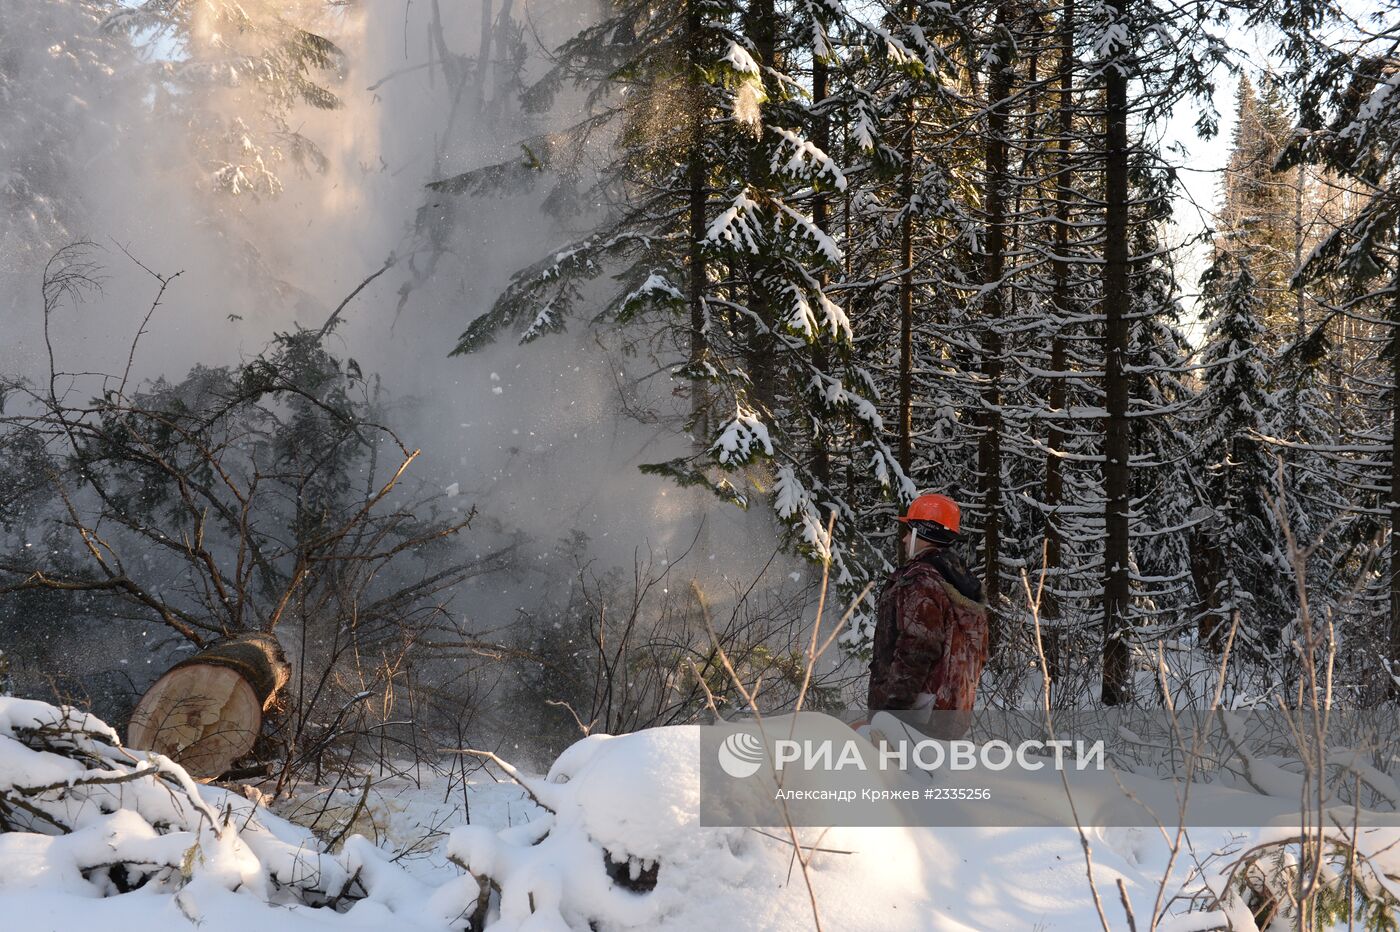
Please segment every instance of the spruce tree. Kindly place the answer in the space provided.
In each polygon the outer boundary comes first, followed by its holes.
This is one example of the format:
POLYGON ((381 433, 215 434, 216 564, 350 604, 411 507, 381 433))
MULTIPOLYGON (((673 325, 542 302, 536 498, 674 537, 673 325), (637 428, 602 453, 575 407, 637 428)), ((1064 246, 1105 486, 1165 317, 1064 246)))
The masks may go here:
MULTIPOLYGON (((1327 447, 1344 453, 1338 471, 1348 483, 1350 521, 1333 562, 1339 574, 1356 576, 1356 587, 1370 590, 1371 559, 1355 559, 1378 534, 1384 539, 1384 591, 1370 591, 1359 602, 1361 641, 1375 645, 1371 659, 1360 658, 1357 673, 1365 696, 1395 695, 1400 664, 1400 535, 1400 350, 1400 169, 1396 165, 1394 141, 1400 133, 1400 64, 1392 37, 1363 30, 1347 42, 1347 50, 1320 49, 1314 31, 1290 23, 1285 47, 1291 64, 1303 81, 1299 98, 1299 131, 1278 161, 1281 169, 1304 163, 1321 165, 1344 180, 1350 189, 1344 216, 1311 252, 1296 276, 1297 283, 1331 287, 1330 310, 1305 343, 1314 348, 1324 343, 1329 325, 1340 320, 1348 337, 1344 353, 1356 362, 1339 373, 1349 384, 1338 399, 1346 410, 1346 433, 1327 447), (1384 610, 1367 610, 1374 601, 1384 604, 1384 610)), ((1400 9, 1388 1, 1375 16, 1392 20, 1400 9)))
POLYGON ((1292 126, 1274 81, 1267 82, 1263 96, 1259 95, 1247 75, 1241 75, 1236 96, 1236 121, 1230 156, 1223 179, 1217 248, 1248 261, 1263 308, 1263 319, 1267 326, 1264 345, 1277 346, 1290 337, 1295 317, 1295 301, 1289 285, 1294 268, 1294 222, 1296 185, 1300 183, 1296 171, 1274 171, 1279 155, 1292 136, 1292 126))
MULTIPOLYGON (((523 343, 560 329, 586 306, 591 326, 664 341, 663 359, 691 396, 683 427, 693 440, 692 454, 643 467, 746 507, 764 489, 796 550, 833 563, 833 579, 845 590, 857 590, 883 567, 882 539, 866 536, 868 499, 913 492, 888 442, 870 376, 851 352, 855 330, 834 286, 844 262, 826 205, 849 188, 847 170, 808 137, 817 120, 791 69, 806 60, 808 38, 841 10, 797 6, 795 18, 761 5, 695 1, 661 11, 644 4, 625 3, 563 45, 557 68, 528 92, 527 100, 541 106, 570 79, 587 91, 590 110, 574 127, 526 149, 527 171, 572 171, 590 133, 616 132, 616 141, 587 198, 610 205, 596 231, 516 275, 489 312, 470 323, 456 350, 469 353, 512 328, 523 343), (841 433, 849 469, 811 454, 822 438, 841 433), (835 477, 853 470, 859 479, 842 489, 835 477)), ((508 165, 465 173, 434 186, 454 194, 476 191, 519 168, 508 165)), ((820 115, 825 119, 863 102, 827 86, 820 115)), ((892 35, 883 54, 918 69, 892 35)), ((829 76, 835 51, 822 39, 818 53, 829 76)), ((874 155, 876 136, 866 135, 853 150, 874 155)))
POLYGON ((1221 254, 1204 280, 1210 319, 1208 342, 1202 353, 1203 382, 1197 470, 1205 500, 1213 513, 1200 529, 1196 537, 1203 602, 1198 625, 1201 643, 1218 651, 1237 615, 1241 622, 1237 635, 1243 654, 1256 658, 1277 646, 1278 632, 1293 614, 1286 588, 1288 561, 1282 547, 1282 534, 1269 501, 1274 483, 1275 463, 1265 442, 1276 416, 1276 396, 1270 392, 1269 353, 1264 344, 1268 329, 1263 321, 1265 303, 1246 262, 1221 254))
POLYGON ((8 11, 0 35, 0 165, 0 254, 8 267, 24 257, 39 265, 67 242, 92 234, 81 194, 83 182, 91 173, 85 153, 115 145, 122 131, 115 115, 143 91, 138 81, 125 79, 138 64, 129 46, 99 29, 111 7, 100 0, 56 0, 8 11))

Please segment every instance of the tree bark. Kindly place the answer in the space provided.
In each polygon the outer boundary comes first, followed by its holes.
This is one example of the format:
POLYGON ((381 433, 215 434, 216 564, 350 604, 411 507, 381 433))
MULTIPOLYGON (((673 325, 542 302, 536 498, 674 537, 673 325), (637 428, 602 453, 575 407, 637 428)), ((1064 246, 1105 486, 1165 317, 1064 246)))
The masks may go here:
MULTIPOLYGON (((1393 675, 1400 672, 1400 560, 1397 556, 1400 552, 1400 225, 1398 225, 1396 238, 1397 252, 1392 279, 1392 321, 1391 325, 1392 409, 1391 477, 1389 511, 1390 525, 1390 570, 1389 651, 1393 675)), ((1391 696, 1400 695, 1400 687, 1395 686, 1392 675, 1391 696)))
POLYGON ((495 17, 493 31, 496 35, 493 67, 492 108, 498 111, 504 104, 503 96, 511 84, 511 73, 515 64, 508 56, 510 52, 509 41, 513 24, 513 0, 502 0, 500 11, 495 17))
POLYGON ((912 476, 913 320, 913 219, 914 161, 916 122, 912 96, 905 101, 900 194, 903 213, 901 228, 901 260, 902 270, 899 297, 899 328, 900 337, 898 375, 897 454, 901 470, 908 476, 912 476))
POLYGON ((1007 238, 1008 136, 1009 116, 1007 102, 1011 93, 1014 49, 1009 39, 1011 13, 1006 4, 999 5, 996 20, 996 63, 990 76, 985 157, 986 193, 986 228, 984 234, 984 281, 988 290, 984 294, 985 336, 983 340, 982 373, 984 378, 982 432, 979 444, 979 470, 984 511, 983 536, 983 577, 987 603, 994 616, 1000 605, 1001 445, 1002 418, 1000 413, 1003 340, 1000 324, 1005 312, 1005 291, 1002 281, 1005 275, 1007 238))
POLYGON ((197 779, 210 779, 223 774, 234 761, 250 752, 261 729, 263 712, 274 704, 291 672, 278 641, 269 634, 256 633, 221 640, 168 670, 141 698, 128 726, 128 745, 165 754, 184 766, 197 779))
POLYGON ((248 682, 262 707, 267 708, 288 680, 290 669, 280 643, 271 634, 255 633, 238 636, 215 642, 200 652, 172 667, 172 671, 193 666, 219 666, 232 669, 248 682))
MULTIPOLYGON (((776 408, 779 385, 776 361, 777 340, 775 334, 777 323, 774 312, 761 288, 762 271, 750 278, 749 309, 762 325, 746 320, 741 324, 747 332, 745 351, 751 388, 751 399, 759 409, 771 412, 776 408)), ((756 58, 765 87, 769 83, 763 71, 780 69, 777 59, 777 26, 774 0, 752 0, 742 19, 745 35, 757 53, 756 58)), ((746 182, 761 190, 768 186, 771 173, 768 152, 761 142, 761 128, 758 136, 750 146, 746 182)))
MULTIPOLYGON (((1129 348, 1130 260, 1128 237, 1129 205, 1128 88, 1128 49, 1119 49, 1106 67, 1105 118, 1105 264, 1103 274, 1103 311, 1105 331, 1105 434, 1104 439, 1105 537, 1101 699, 1108 706, 1128 701, 1131 691, 1128 634, 1130 626, 1130 464, 1129 383, 1126 367, 1129 348)), ((1109 7, 1116 22, 1128 21, 1129 0, 1110 0, 1109 7)))
MULTIPOLYGON (((1074 0, 1065 0, 1060 26, 1061 42, 1057 81, 1060 96, 1057 114, 1057 135, 1055 166, 1053 285, 1051 300, 1055 318, 1050 351, 1051 376, 1048 393, 1048 409, 1061 415, 1066 407, 1068 354, 1064 333, 1064 321, 1071 312, 1069 242, 1072 173, 1071 134, 1073 130, 1073 94, 1075 11, 1074 0)), ((1056 513, 1063 496, 1062 453, 1067 440, 1061 421, 1052 416, 1048 432, 1044 492, 1046 511, 1044 527, 1045 541, 1044 570, 1046 578, 1041 606, 1041 617, 1052 624, 1060 618, 1061 606, 1054 588, 1058 571, 1063 564, 1063 544, 1056 513)), ((1051 671, 1052 678, 1060 671, 1051 671)))
POLYGON ((691 91, 690 133, 687 172, 689 227, 688 268, 689 275, 687 300, 689 313, 689 335, 688 361, 691 374, 691 429, 696 452, 701 454, 708 448, 709 438, 707 385, 701 374, 706 363, 709 349, 705 303, 707 269, 704 242, 707 226, 706 212, 707 204, 706 167, 704 155, 705 103, 699 56, 703 21, 701 0, 690 0, 686 20, 687 47, 690 51, 691 91))
MULTIPOLYGON (((478 58, 476 63, 475 88, 478 113, 484 111, 488 94, 488 65, 492 56, 493 33, 492 24, 492 0, 481 0, 480 33, 478 58)), ((438 30, 441 34, 441 25, 438 19, 438 30)), ((435 1, 434 10, 436 19, 437 5, 435 1)), ((456 89, 449 87, 449 92, 456 89)))
MULTIPOLYGON (((828 95, 829 66, 818 49, 813 47, 812 77, 813 143, 823 152, 829 154, 830 134, 830 121, 821 109, 828 95)), ((813 474, 823 487, 823 493, 828 494, 831 478, 831 462, 827 439, 831 435, 819 424, 813 431, 813 474)), ((826 192, 817 191, 813 200, 813 223, 822 233, 830 233, 829 206, 826 192)), ((830 360, 823 336, 819 332, 814 349, 814 363, 821 375, 829 375, 830 360)), ((823 268, 817 274, 818 286, 824 289, 828 282, 828 272, 823 268)))

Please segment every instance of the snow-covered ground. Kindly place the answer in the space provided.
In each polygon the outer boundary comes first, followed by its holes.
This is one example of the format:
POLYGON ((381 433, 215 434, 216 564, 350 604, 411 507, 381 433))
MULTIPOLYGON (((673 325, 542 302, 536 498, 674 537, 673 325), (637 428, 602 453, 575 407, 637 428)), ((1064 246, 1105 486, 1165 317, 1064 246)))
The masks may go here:
MULTIPOLYGON (((357 832, 329 855, 310 831, 233 792, 193 785, 173 763, 120 749, 109 729, 93 718, 36 702, 0 698, 0 800, 11 800, 1 811, 0 892, 0 928, 32 932, 143 932, 190 927, 209 932, 290 932, 363 929, 428 932, 467 929, 481 890, 476 878, 491 878, 486 927, 501 930, 791 930, 815 928, 813 908, 827 930, 1091 930, 1101 928, 1078 831, 1072 828, 842 828, 798 830, 799 842, 811 848, 810 891, 785 830, 700 827, 697 735, 693 727, 662 728, 619 737, 591 736, 564 752, 545 776, 520 775, 523 786, 479 769, 463 788, 461 775, 411 774, 379 781, 360 809, 358 788, 327 795, 310 787, 274 807, 335 837, 352 814, 357 832)), ((1217 878, 1231 860, 1217 852, 1241 850, 1261 842, 1260 831, 1197 830, 1174 859, 1167 835, 1154 829, 1085 829, 1102 909, 1112 929, 1128 929, 1126 896, 1140 929, 1204 867, 1217 878)), ((1186 914, 1180 902, 1160 930, 1254 929, 1248 912, 1237 902, 1231 916, 1186 914)), ((1375 852, 1400 839, 1400 832, 1375 830, 1364 843, 1375 852)))

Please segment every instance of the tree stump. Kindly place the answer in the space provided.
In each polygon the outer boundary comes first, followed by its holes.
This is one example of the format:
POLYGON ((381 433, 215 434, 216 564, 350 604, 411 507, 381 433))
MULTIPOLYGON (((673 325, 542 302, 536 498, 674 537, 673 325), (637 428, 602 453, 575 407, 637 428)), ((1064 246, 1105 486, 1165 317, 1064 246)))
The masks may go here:
POLYGON ((195 779, 210 780, 226 772, 234 761, 250 752, 262 726, 262 713, 272 705, 291 672, 277 639, 267 634, 247 634, 219 641, 168 670, 143 696, 133 714, 127 730, 127 746, 162 753, 183 766, 195 779))

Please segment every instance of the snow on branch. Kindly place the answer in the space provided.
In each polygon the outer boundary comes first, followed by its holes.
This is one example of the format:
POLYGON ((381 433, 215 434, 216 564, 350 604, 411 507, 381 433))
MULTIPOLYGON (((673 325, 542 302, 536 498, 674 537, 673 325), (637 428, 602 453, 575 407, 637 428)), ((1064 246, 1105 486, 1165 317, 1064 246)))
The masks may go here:
POLYGON ((846 175, 828 154, 808 140, 790 130, 772 125, 771 130, 780 137, 780 144, 772 151, 771 168, 773 172, 810 180, 815 185, 829 185, 840 192, 847 189, 846 175))
POLYGON ((705 241, 716 246, 725 246, 754 254, 761 252, 761 221, 759 204, 744 190, 737 195, 728 207, 711 222, 706 232, 705 241))
POLYGON ((711 451, 722 465, 739 466, 747 463, 756 455, 771 457, 773 453, 773 446, 767 426, 760 420, 756 412, 739 406, 734 417, 725 427, 711 447, 711 451))

